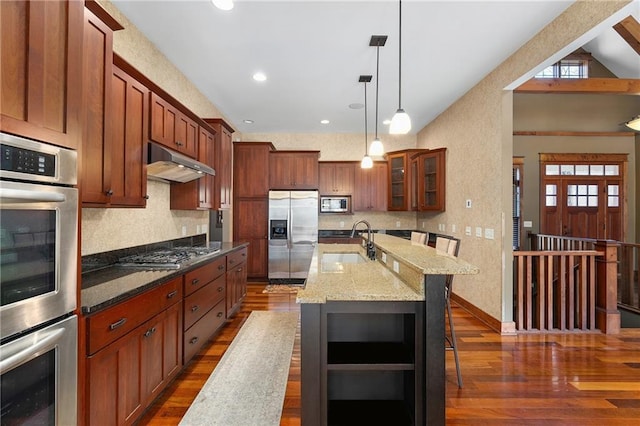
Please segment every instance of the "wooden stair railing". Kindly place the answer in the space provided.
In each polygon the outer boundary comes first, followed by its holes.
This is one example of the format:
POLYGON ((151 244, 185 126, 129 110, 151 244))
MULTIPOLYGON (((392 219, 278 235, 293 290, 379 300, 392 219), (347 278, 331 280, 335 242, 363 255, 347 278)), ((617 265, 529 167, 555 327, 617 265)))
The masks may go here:
POLYGON ((624 243, 620 243, 618 250, 619 267, 618 274, 618 304, 627 309, 640 314, 640 285, 638 277, 638 271, 640 264, 640 244, 624 243))
POLYGON ((516 331, 521 332, 577 331, 588 332, 596 330, 596 257, 602 256, 602 252, 590 250, 580 251, 524 251, 514 252, 516 285, 515 292, 515 313, 516 331))

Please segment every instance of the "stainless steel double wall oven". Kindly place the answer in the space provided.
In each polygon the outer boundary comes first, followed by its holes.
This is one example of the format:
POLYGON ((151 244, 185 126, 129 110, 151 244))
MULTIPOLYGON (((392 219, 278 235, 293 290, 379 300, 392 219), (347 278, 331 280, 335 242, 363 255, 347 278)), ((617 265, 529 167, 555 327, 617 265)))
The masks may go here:
POLYGON ((11 135, 0 133, 0 374, 1 424, 48 424, 69 425, 77 423, 77 317, 72 313, 76 308, 77 292, 78 222, 77 155, 74 151, 11 135))

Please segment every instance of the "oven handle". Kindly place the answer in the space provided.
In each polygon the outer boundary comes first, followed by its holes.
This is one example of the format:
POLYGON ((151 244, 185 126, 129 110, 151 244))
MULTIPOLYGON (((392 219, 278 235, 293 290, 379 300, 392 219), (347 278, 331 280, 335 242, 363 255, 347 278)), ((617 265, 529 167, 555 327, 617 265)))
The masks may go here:
POLYGON ((67 200, 64 194, 54 192, 38 191, 24 190, 18 189, 0 188, 0 200, 5 202, 9 201, 28 202, 63 202, 67 200))
POLYGON ((65 332, 65 328, 60 328, 56 330, 53 330, 37 342, 20 351, 0 362, 0 374, 3 374, 18 366, 35 355, 36 355, 42 350, 49 346, 65 332))

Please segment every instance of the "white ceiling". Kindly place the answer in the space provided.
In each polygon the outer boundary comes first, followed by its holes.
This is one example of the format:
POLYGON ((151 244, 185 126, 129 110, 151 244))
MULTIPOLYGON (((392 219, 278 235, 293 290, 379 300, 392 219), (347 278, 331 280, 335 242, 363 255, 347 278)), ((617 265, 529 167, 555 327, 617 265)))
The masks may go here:
MULTIPOLYGON (((388 35, 387 45, 380 48, 379 107, 379 133, 388 133, 382 121, 391 117, 398 106, 398 1, 266 1, 236 0, 234 9, 226 12, 217 9, 208 1, 112 0, 117 7, 208 97, 239 131, 247 133, 358 133, 364 130, 364 110, 349 109, 348 104, 364 102, 364 87, 357 79, 362 73, 375 76, 368 88, 369 132, 374 132, 376 48, 368 46, 371 35, 388 35), (269 79, 259 84, 250 78, 257 71, 263 71, 269 79), (319 124, 322 119, 330 120, 330 125, 319 124), (242 123, 246 119, 254 120, 253 124, 242 123)), ((405 0, 402 5, 402 106, 413 119, 413 134, 421 129, 568 7, 573 1, 554 0, 468 1, 405 0)), ((612 29, 585 46, 589 51, 619 77, 640 79, 640 58, 612 29)))

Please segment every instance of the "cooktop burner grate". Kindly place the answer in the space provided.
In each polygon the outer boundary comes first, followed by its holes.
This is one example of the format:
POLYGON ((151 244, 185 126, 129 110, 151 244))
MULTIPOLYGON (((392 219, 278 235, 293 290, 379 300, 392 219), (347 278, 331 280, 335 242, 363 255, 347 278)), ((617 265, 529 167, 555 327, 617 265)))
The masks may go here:
POLYGON ((177 247, 169 249, 165 249, 152 252, 133 255, 123 257, 118 260, 119 266, 132 267, 148 268, 155 269, 178 269, 184 265, 193 261, 198 260, 203 257, 219 252, 221 250, 205 247, 177 247))

